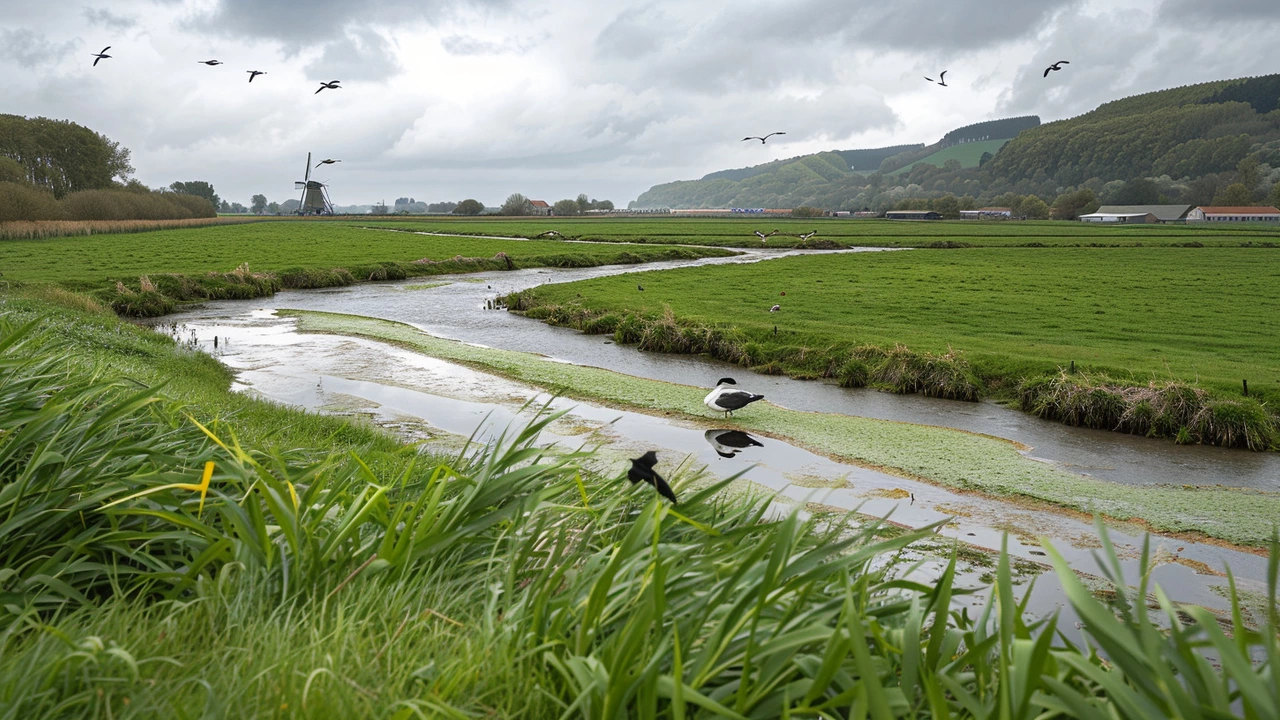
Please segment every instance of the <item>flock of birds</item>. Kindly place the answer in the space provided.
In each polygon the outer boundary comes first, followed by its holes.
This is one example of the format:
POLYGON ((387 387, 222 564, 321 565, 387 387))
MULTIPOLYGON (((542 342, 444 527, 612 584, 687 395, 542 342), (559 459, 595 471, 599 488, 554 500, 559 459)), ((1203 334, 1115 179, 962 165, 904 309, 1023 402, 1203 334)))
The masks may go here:
MULTIPOLYGON (((319 87, 314 94, 317 94, 322 91, 327 89, 332 90, 341 89, 340 80, 333 80, 326 82, 321 82, 319 87)), ((113 46, 108 46, 98 53, 90 53, 95 58, 92 65, 96 66, 101 60, 113 58, 107 52, 113 46)), ((227 64, 217 59, 197 61, 197 64, 203 64, 212 67, 227 64)), ((258 76, 267 74, 267 72, 258 70, 245 70, 249 75, 248 83, 252 83, 254 79, 258 76)))

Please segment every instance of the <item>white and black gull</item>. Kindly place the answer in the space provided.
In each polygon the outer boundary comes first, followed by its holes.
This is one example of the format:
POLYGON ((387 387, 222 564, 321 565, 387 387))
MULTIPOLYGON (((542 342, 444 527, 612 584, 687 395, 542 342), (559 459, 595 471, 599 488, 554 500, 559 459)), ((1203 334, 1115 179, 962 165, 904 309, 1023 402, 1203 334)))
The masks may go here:
POLYGON ((748 434, 739 430, 722 428, 705 430, 704 437, 718 455, 724 458, 733 458, 740 452, 751 447, 763 447, 763 444, 748 434))
POLYGON ((751 393, 736 388, 736 381, 731 378, 721 378, 714 389, 704 398, 704 404, 713 410, 725 413, 727 418, 734 411, 738 410, 753 402, 763 399, 763 395, 751 393))

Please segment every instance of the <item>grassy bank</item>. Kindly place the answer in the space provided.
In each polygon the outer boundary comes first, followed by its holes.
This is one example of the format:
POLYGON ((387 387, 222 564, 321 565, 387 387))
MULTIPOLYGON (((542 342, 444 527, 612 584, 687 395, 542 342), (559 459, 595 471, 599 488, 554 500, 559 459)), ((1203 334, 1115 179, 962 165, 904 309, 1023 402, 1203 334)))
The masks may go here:
MULTIPOLYGON (((784 409, 763 401, 732 421, 744 430, 773 436, 833 457, 954 488, 980 491, 991 495, 1047 502, 1087 513, 1101 513, 1121 520, 1139 520, 1160 531, 1197 533, 1243 545, 1262 546, 1269 542, 1280 507, 1280 494, 1218 487, 1132 487, 1072 474, 1022 456, 1012 444, 996 439, 942 428, 784 409)), ((295 311, 281 312, 299 318, 299 330, 359 336, 394 343, 432 356, 470 365, 570 396, 650 412, 708 419, 710 414, 701 401, 707 390, 630 376, 597 368, 550 362, 528 353, 482 348, 433 337, 404 324, 355 316, 295 311)))
POLYGON ((257 297, 285 288, 328 287, 369 280, 384 280, 458 272, 546 266, 579 267, 725 255, 724 250, 654 247, 572 245, 551 241, 507 241, 466 238, 443 238, 360 229, 335 222, 279 221, 148 232, 130 235, 111 234, 38 240, 13 240, 0 243, 0 271, 9 283, 54 283, 66 289, 89 293, 127 315, 153 316, 171 312, 179 302, 206 299, 257 297))
POLYGON ((832 377, 849 386, 870 385, 964 399, 980 394, 1022 400, 1026 408, 1088 426, 1178 437, 1191 441, 1264 448, 1277 440, 1273 411, 1263 411, 1260 401, 1274 408, 1280 399, 1280 274, 1268 272, 1274 250, 1233 248, 1043 248, 873 253, 787 258, 760 265, 690 268, 643 275, 645 293, 635 291, 636 276, 619 276, 536 288, 507 299, 511 307, 543 319, 666 352, 702 352, 764 372, 807 378, 832 377), (1195 405, 1181 422, 1118 423, 1119 414, 1147 412, 1138 396, 1117 405, 1113 396, 1075 392, 1073 399, 1092 397, 1107 406, 1098 412, 1063 413, 1053 410, 1073 381, 1079 391, 1101 387, 1189 387, 1195 405), (1266 420, 1247 432, 1217 432, 1212 422, 1190 422, 1196 411, 1213 402, 1231 402, 1218 416, 1266 420), (1056 377, 1068 370, 1066 383, 1022 382, 1027 379, 1056 377), (1243 397, 1242 379, 1248 381, 1249 397, 1243 397))
MULTIPOLYGON (((1239 607, 1224 629, 1206 611, 1162 601, 1156 614, 1171 630, 1153 627, 1144 580, 1135 591, 1119 586, 1115 607, 1101 605, 1050 550, 1069 600, 1109 662, 1064 640, 1052 619, 1030 622, 1015 598, 1008 562, 1000 562, 983 612, 954 611, 953 599, 975 591, 957 586, 954 561, 927 584, 901 578, 911 571, 894 560, 897 550, 927 535, 788 518, 767 521, 763 498, 724 499, 716 485, 695 491, 679 476, 681 505, 672 509, 647 489, 582 470, 582 456, 532 447, 539 424, 452 461, 423 458, 404 447, 382 466, 365 464, 368 450, 336 437, 307 437, 289 428, 346 424, 230 396, 217 363, 110 318, 9 300, 0 319, 0 553, 0 712, 9 717, 453 717, 956 717, 1098 717, 1172 716, 1189 708, 1240 708, 1247 717, 1273 717, 1280 700, 1270 669, 1280 657, 1277 614, 1253 618, 1260 630, 1251 632, 1239 607), (140 387, 138 378, 171 377, 166 388, 140 387), (256 409, 229 417, 222 401, 256 409), (1221 661, 1221 672, 1202 657, 1207 649, 1221 661), (252 419, 270 415, 278 434, 252 419)), ((366 428, 350 429, 372 447, 395 442, 366 428)), ((1106 547, 1114 572, 1122 565, 1106 547)))
POLYGON ((362 225, 412 231, 535 238, 552 230, 570 239, 643 243, 672 243, 734 247, 759 247, 763 244, 753 231, 779 233, 767 239, 767 247, 791 247, 803 245, 798 235, 818 231, 806 246, 817 247, 1116 247, 1165 246, 1280 247, 1280 227, 1209 227, 1193 225, 1108 226, 1058 221, 959 221, 915 222, 821 218, 796 220, 788 217, 704 218, 660 217, 611 218, 567 217, 535 218, 456 218, 434 217, 369 220, 362 225))

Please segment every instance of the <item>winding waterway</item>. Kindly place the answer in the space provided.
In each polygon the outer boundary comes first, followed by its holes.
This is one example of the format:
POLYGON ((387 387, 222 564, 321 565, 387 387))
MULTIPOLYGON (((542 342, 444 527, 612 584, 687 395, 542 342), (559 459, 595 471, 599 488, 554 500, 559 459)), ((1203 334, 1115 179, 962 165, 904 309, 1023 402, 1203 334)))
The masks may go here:
MULTIPOLYGON (((275 316, 274 309, 289 308, 358 314, 409 323, 438 336, 494 347, 540 353, 551 360, 600 366, 622 373, 703 386, 728 373, 787 407, 945 426, 1003 437, 1031 446, 1029 454, 1073 471, 1125 483, 1229 484, 1277 490, 1280 468, 1274 455, 1194 447, 1056 425, 992 403, 964 403, 837 388, 826 384, 747 374, 745 370, 702 358, 648 353, 485 307, 494 296, 546 283, 699 264, 759 261, 791 252, 754 252, 741 257, 569 270, 540 269, 438 277, 409 282, 373 283, 338 289, 281 293, 273 298, 219 302, 164 320, 168 330, 214 354, 238 372, 237 388, 274 400, 321 411, 366 416, 407 435, 447 444, 475 432, 482 439, 522 418, 520 408, 525 402, 550 400, 537 389, 368 339, 296 333, 294 320, 275 316)), ((1096 531, 1088 519, 943 488, 836 461, 768 437, 740 450, 712 446, 713 425, 622 411, 577 401, 555 400, 556 407, 571 411, 545 439, 572 445, 603 445, 616 466, 601 469, 620 472, 623 456, 659 447, 662 466, 677 475, 701 469, 720 478, 739 473, 754 484, 779 493, 780 501, 851 510, 883 517, 910 528, 950 520, 939 533, 978 547, 998 550, 1007 533, 1011 556, 1042 565, 1047 559, 1036 538, 1048 537, 1077 571, 1098 576, 1096 531)), ((1224 570, 1228 565, 1246 590, 1265 594, 1266 562, 1256 554, 1172 537, 1152 537, 1161 564, 1152 575, 1177 600, 1223 609, 1224 570)), ((1126 577, 1135 578, 1142 538, 1137 529, 1122 527, 1110 532, 1124 561, 1126 577)), ((1039 578, 1030 606, 1038 612, 1064 607, 1060 587, 1051 573, 1039 578)), ((981 573, 981 566, 970 566, 969 578, 981 573)))

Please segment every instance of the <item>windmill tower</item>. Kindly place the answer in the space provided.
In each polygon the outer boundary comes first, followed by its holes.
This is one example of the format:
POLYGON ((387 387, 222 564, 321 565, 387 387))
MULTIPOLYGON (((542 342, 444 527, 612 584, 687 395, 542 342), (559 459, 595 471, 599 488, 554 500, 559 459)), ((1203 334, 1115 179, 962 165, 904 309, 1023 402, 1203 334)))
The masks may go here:
POLYGON ((310 180, 310 175, 312 170, 311 153, 308 153, 304 181, 295 181, 295 190, 302 190, 302 195, 300 201, 299 214, 308 215, 333 214, 333 206, 328 196, 326 187, 322 182, 310 180))

